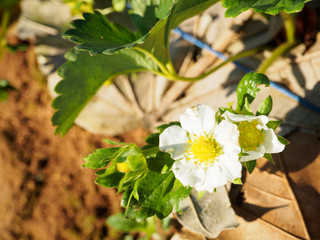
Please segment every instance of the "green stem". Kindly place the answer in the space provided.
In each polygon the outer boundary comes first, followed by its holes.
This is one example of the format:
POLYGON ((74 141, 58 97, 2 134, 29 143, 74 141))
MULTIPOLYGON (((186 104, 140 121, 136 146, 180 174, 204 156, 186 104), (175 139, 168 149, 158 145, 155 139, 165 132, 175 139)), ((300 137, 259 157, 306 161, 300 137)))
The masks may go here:
MULTIPOLYGON (((137 50, 142 52, 149 56, 158 66, 160 69, 165 75, 167 77, 171 78, 175 72, 169 72, 167 68, 159 61, 160 60, 156 58, 153 54, 142 48, 137 47, 134 49, 138 49, 137 50)), ((172 71, 172 69, 169 70, 172 71)))
POLYGON ((288 51, 293 47, 294 47, 296 43, 294 42, 288 42, 279 46, 273 51, 271 56, 263 61, 260 65, 257 70, 257 72, 261 73, 265 73, 268 68, 273 64, 276 59, 288 51))
POLYGON ((155 153, 159 152, 159 147, 157 146, 158 147, 153 147, 148 149, 142 150, 142 152, 145 157, 151 155, 151 154, 155 154, 155 153))
POLYGON ((179 80, 193 82, 198 81, 208 76, 220 68, 228 63, 236 60, 241 58, 249 56, 255 53, 264 49, 265 48, 256 48, 250 50, 241 52, 232 57, 225 61, 220 64, 207 72, 199 76, 192 78, 188 78, 179 76, 177 75, 173 77, 175 78, 170 80, 179 80))
POLYGON ((6 42, 5 38, 5 34, 9 24, 10 14, 11 16, 11 11, 9 9, 5 9, 7 10, 4 10, 1 21, 0 44, 0 58, 1 60, 3 56, 5 51, 6 42))
POLYGON ((264 60, 260 65, 257 70, 257 72, 264 73, 265 73, 268 68, 274 63, 277 58, 281 56, 285 53, 289 51, 290 49, 296 45, 295 32, 295 27, 293 19, 291 15, 287 14, 282 11, 281 15, 284 21, 284 26, 286 31, 287 41, 287 42, 282 44, 275 49, 272 53, 272 54, 269 58, 264 60))
POLYGON ((281 11, 281 15, 284 21, 284 26, 286 30, 287 42, 294 42, 296 41, 295 36, 295 26, 294 21, 291 15, 284 13, 286 12, 281 11))

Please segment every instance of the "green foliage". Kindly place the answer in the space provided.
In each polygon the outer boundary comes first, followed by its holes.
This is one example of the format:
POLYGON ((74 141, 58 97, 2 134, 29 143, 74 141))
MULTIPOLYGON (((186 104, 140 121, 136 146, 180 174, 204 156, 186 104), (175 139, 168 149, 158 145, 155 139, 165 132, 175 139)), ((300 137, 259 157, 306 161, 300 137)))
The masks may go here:
MULTIPOLYGON (((151 216, 155 215, 159 218, 164 218, 168 216, 174 208, 181 212, 182 200, 189 195, 191 189, 183 186, 175 177, 171 169, 174 161, 168 153, 160 152, 158 147, 151 146, 140 149, 136 145, 119 143, 105 139, 106 142, 121 146, 96 150, 94 153, 83 159, 87 162, 82 166, 94 169, 101 169, 96 172, 96 176, 95 182, 104 187, 118 188, 119 193, 125 191, 122 198, 122 204, 126 209, 126 216, 139 220, 143 220, 151 216), (126 166, 123 169, 123 164, 126 166)), ((150 139, 155 138, 150 136, 146 139, 150 139)), ((154 143, 153 139, 150 143, 154 143)))
POLYGON ((9 91, 16 90, 13 86, 11 86, 8 80, 4 79, 0 79, 0 101, 4 101, 7 100, 7 99, 9 95, 9 91))
POLYGON ((222 0, 222 4, 227 10, 225 14, 226 17, 234 17, 247 10, 251 8, 257 12, 261 12, 273 15, 277 14, 281 11, 288 13, 292 13, 296 12, 301 11, 304 6, 304 3, 310 0, 222 0))
POLYGON ((102 85, 107 81, 111 81, 115 75, 124 74, 130 72, 149 70, 157 71, 157 68, 151 59, 143 53, 135 50, 129 51, 125 50, 121 50, 111 56, 102 54, 104 55, 91 56, 86 52, 80 52, 73 49, 66 54, 66 57, 69 61, 60 67, 58 73, 64 79, 56 86, 55 91, 60 94, 52 103, 52 107, 59 110, 53 115, 52 120, 53 124, 57 126, 56 133, 60 133, 63 135, 67 132, 80 112, 87 103, 95 94, 102 85))
POLYGON ((10 9, 14 7, 19 1, 20 3, 20 0, 1 0, 0 3, 0 9, 2 8, 6 9, 10 9))
POLYGON ((118 213, 120 214, 113 215, 107 218, 107 224, 115 229, 115 230, 120 231, 126 233, 133 231, 142 231, 146 229, 147 227, 147 221, 144 221, 138 222, 134 219, 127 219, 122 213, 118 213))
MULTIPOLYGON (((130 233, 141 232, 145 234, 145 237, 141 236, 137 239, 150 239, 151 236, 155 237, 156 234, 159 234, 158 228, 161 227, 162 231, 160 232, 166 233, 169 227, 171 222, 171 218, 166 218, 162 219, 162 221, 157 224, 157 220, 153 217, 148 218, 144 220, 138 222, 138 221, 134 219, 130 219, 126 218, 124 214, 120 213, 108 217, 106 224, 113 228, 117 231, 124 233, 130 233)), ((134 239, 132 235, 126 235, 123 239, 134 239), (132 236, 132 238, 127 237, 132 236)), ((162 237, 159 236, 157 239, 162 237)))
POLYGON ((119 147, 115 147, 113 148, 104 148, 95 150, 94 153, 84 158, 84 160, 87 162, 81 166, 89 168, 94 169, 98 169, 106 167, 107 165, 110 161, 118 156, 122 149, 119 147))
POLYGON ((257 86, 263 84, 267 86, 269 86, 270 83, 268 78, 264 74, 252 72, 251 73, 247 73, 242 79, 239 84, 237 88, 237 96, 238 100, 237 109, 238 112, 242 111, 243 108, 245 104, 246 99, 247 99, 249 104, 251 104, 260 90, 257 86))
POLYGON ((86 12, 83 20, 75 20, 72 24, 74 28, 69 30, 65 33, 65 37, 80 44, 76 48, 80 50, 87 50, 92 56, 84 52, 79 52, 75 50, 70 51, 66 56, 68 62, 59 68, 59 74, 63 79, 57 86, 55 90, 60 95, 53 101, 53 107, 58 110, 52 118, 53 125, 57 126, 56 133, 65 134, 73 124, 74 121, 83 108, 95 94, 105 81, 110 81, 116 76, 125 73, 143 71, 149 71, 166 76, 168 78, 174 78, 175 74, 169 55, 168 45, 169 33, 171 29, 186 19, 191 17, 201 12, 218 0, 204 0, 176 1, 171 0, 163 1, 132 1, 133 7, 130 15, 139 17, 134 18, 138 27, 141 19, 148 20, 146 24, 153 23, 144 30, 134 33, 130 32, 127 28, 118 24, 112 23, 105 17, 97 12, 91 14, 86 12), (154 11, 150 13, 150 8, 154 11), (100 55, 95 54, 105 53, 100 55))
POLYGON ((190 194, 191 189, 182 186, 178 186, 178 188, 174 189, 175 182, 176 180, 172 171, 169 171, 163 174, 149 170, 146 175, 141 181, 137 190, 139 193, 139 201, 131 197, 133 191, 128 191, 126 195, 130 197, 124 198, 122 202, 123 206, 127 208, 126 214, 130 217, 135 217, 139 221, 147 218, 154 215, 161 219, 167 217, 172 211, 174 206, 178 208, 177 211, 181 210, 181 205, 182 200, 190 194))
POLYGON ((99 12, 95 11, 94 13, 83 13, 84 20, 80 19, 74 20, 71 25, 75 28, 69 30, 64 33, 64 37, 65 37, 72 41, 81 44, 75 47, 79 50, 88 50, 91 55, 101 54, 102 53, 107 54, 111 54, 121 49, 131 48, 138 44, 143 42, 148 35, 143 36, 142 38, 138 38, 126 28, 118 24, 110 22, 99 12))

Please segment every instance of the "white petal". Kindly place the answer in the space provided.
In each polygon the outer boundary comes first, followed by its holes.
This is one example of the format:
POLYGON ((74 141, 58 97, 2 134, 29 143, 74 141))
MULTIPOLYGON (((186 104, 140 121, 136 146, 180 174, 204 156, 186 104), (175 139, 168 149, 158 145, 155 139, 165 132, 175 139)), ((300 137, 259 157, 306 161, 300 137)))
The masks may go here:
POLYGON ((237 154, 240 153, 241 149, 239 145, 239 132, 236 124, 234 124, 226 120, 223 120, 216 126, 214 136, 216 140, 217 140, 219 144, 223 145, 224 149, 224 151, 231 151, 237 154))
POLYGON ((267 123, 269 121, 267 116, 263 115, 257 116, 243 115, 230 113, 230 112, 227 111, 221 116, 226 118, 226 120, 228 120, 232 122, 249 121, 258 120, 260 124, 264 127, 267 123))
POLYGON ((240 159, 241 162, 245 162, 258 159, 259 158, 264 156, 262 155, 264 155, 266 151, 265 152, 265 147, 262 145, 260 146, 255 150, 257 151, 251 151, 245 152, 249 155, 245 156, 242 156, 240 159))
POLYGON ((241 178, 241 174, 242 166, 240 162, 239 163, 239 158, 237 154, 224 154, 219 157, 219 163, 222 167, 222 172, 230 182, 237 178, 241 178))
POLYGON ((227 183, 227 179, 225 175, 223 175, 221 166, 219 165, 221 164, 214 164, 213 166, 208 168, 206 177, 205 181, 205 185, 207 186, 208 191, 212 192, 213 189, 217 187, 225 185, 227 183))
POLYGON ((207 133, 211 132, 214 128, 215 124, 215 111, 212 110, 209 106, 205 105, 198 105, 194 107, 186 109, 186 113, 180 116, 181 127, 191 134, 201 135, 202 133, 206 131, 207 133))
POLYGON ((277 137, 273 130, 271 129, 269 129, 263 133, 265 133, 265 138, 263 144, 263 145, 265 148, 265 152, 268 153, 278 153, 283 151, 285 147, 285 145, 281 143, 280 142, 277 137))
POLYGON ((185 160, 187 159, 183 159, 181 160, 175 161, 172 167, 173 172, 174 172, 176 178, 185 186, 192 186, 190 187, 202 186, 204 182, 205 176, 205 172, 203 168, 200 168, 195 164, 191 161, 185 160))
POLYGON ((180 127, 175 125, 169 127, 162 132, 159 137, 159 147, 160 151, 162 151, 170 153, 170 154, 173 159, 177 159, 181 158, 191 145, 188 143, 188 139, 186 131, 180 127))

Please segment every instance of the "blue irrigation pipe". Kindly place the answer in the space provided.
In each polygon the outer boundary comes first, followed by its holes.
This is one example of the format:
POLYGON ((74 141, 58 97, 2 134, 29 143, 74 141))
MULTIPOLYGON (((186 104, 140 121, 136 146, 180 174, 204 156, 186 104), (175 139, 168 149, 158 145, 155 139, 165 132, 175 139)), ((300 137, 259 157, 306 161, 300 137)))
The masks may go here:
MULTIPOLYGON (((228 60, 228 57, 222 53, 213 49, 212 47, 189 34, 184 32, 180 29, 176 27, 173 31, 184 39, 192 43, 200 48, 207 50, 212 53, 219 58, 225 61, 228 60)), ((308 108, 320 114, 320 108, 301 97, 284 88, 278 84, 274 82, 271 81, 270 84, 271 87, 279 91, 290 98, 298 102, 308 108)), ((246 73, 252 72, 253 70, 248 68, 244 66, 240 63, 236 61, 233 61, 236 67, 246 73)))

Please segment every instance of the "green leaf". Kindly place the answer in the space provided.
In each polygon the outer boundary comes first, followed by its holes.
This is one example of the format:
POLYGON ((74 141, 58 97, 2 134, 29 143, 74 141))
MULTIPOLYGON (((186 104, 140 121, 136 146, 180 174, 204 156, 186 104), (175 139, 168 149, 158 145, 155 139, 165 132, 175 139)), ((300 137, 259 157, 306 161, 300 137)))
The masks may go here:
POLYGON ((182 203, 183 199, 187 198, 189 195, 192 189, 191 187, 184 187, 180 181, 176 179, 174 184, 173 189, 170 194, 170 202, 175 210, 180 213, 182 212, 182 203))
POLYGON ((173 187, 175 179, 174 175, 172 171, 170 171, 164 174, 160 174, 156 172, 149 171, 146 175, 142 180, 138 188, 139 196, 139 202, 136 199, 125 196, 126 200, 125 203, 130 214, 134 214, 134 217, 139 221, 140 221, 156 214, 157 217, 161 219, 167 217, 172 211, 173 207, 170 203, 170 198, 172 195, 171 191, 173 187))
POLYGON ((107 224, 113 228, 118 231, 124 232, 125 233, 133 231, 141 231, 145 230, 147 226, 145 221, 138 222, 134 219, 127 219, 122 213, 118 213, 120 214, 112 215, 107 218, 107 224))
POLYGON ((234 180, 231 182, 234 184, 242 185, 243 184, 241 180, 241 178, 238 178, 234 180))
POLYGON ((133 50, 121 50, 111 56, 109 55, 103 55, 91 56, 86 52, 80 52, 73 49, 66 54, 66 58, 70 61, 60 66, 58 73, 64 79, 56 86, 55 91, 61 95, 54 99, 52 107, 59 110, 52 117, 53 125, 57 126, 56 133, 60 133, 63 135, 70 129, 75 119, 83 108, 105 82, 112 79, 114 76, 125 73, 130 72, 149 70, 157 71, 157 68, 153 62, 143 53, 133 50))
POLYGON ((225 14, 226 17, 234 17, 238 15, 242 12, 252 8, 254 11, 259 12, 267 13, 273 15, 277 14, 282 10, 287 13, 292 13, 296 12, 301 11, 304 6, 304 3, 310 1, 308 0, 222 0, 222 3, 223 7, 228 8, 225 14))
POLYGON ((266 115, 267 117, 270 113, 272 109, 273 101, 272 102, 272 97, 269 95, 260 105, 258 109, 256 114, 257 116, 262 115, 266 115))
POLYGON ((168 153, 160 152, 159 152, 154 155, 147 157, 147 161, 148 169, 151 169, 149 170, 154 171, 159 173, 163 173, 170 169, 171 169, 172 165, 173 165, 174 161, 170 156, 168 153))
POLYGON ((139 29, 142 34, 144 34, 148 33, 159 20, 163 19, 168 16, 171 11, 174 1, 172 0, 136 0, 129 1, 132 10, 129 11, 129 12, 136 25, 139 29))
POLYGON ((285 144, 283 145, 288 145, 290 142, 288 140, 281 136, 277 135, 277 137, 280 143, 285 144))
POLYGON ((150 134, 145 140, 150 146, 151 147, 155 146, 159 146, 159 135, 161 134, 157 133, 152 133, 154 134, 150 134))
POLYGON ((119 184, 121 180, 124 176, 125 174, 117 171, 117 164, 115 163, 111 164, 110 165, 103 174, 99 174, 96 178, 95 181, 98 185, 105 187, 113 188, 118 187, 119 184))
POLYGON ((9 9, 13 8, 20 0, 1 0, 0 3, 0 8, 9 9))
POLYGON ((135 155, 129 155, 127 158, 127 162, 130 169, 130 170, 135 171, 142 167, 142 166, 146 166, 144 167, 148 166, 146 165, 146 161, 144 155, 140 153, 141 154, 135 155))
POLYGON ((82 167, 85 167, 93 169, 97 169, 106 167, 109 162, 113 159, 120 153, 121 149, 120 147, 117 147, 113 148, 108 148, 96 149, 92 154, 82 159, 84 159, 86 163, 83 164, 82 167))
MULTIPOLYGON (((125 175, 121 180, 119 183, 118 190, 119 192, 123 192, 121 191, 125 190, 136 187, 137 189, 142 181, 136 181, 139 179, 143 177, 143 176, 147 171, 147 170, 146 166, 141 166, 140 168, 134 171, 130 171, 127 173, 125 175)), ((139 195, 138 191, 136 191, 134 196, 138 201, 139 199, 139 195)))
POLYGON ((242 79, 238 85, 237 90, 237 96, 238 100, 237 109, 238 112, 242 111, 243 108, 245 104, 245 99, 247 98, 249 104, 251 104, 260 90, 257 86, 263 84, 267 86, 269 86, 270 82, 268 78, 264 74, 251 72, 252 73, 247 73, 242 79))
MULTIPOLYGON (((173 71, 168 49, 168 42, 170 29, 188 18, 204 10, 218 0, 195 0, 183 1, 179 0, 176 5, 169 22, 167 17, 158 21, 147 34, 132 34, 125 28, 119 25, 111 23, 98 13, 85 14, 85 20, 76 20, 73 24, 75 28, 67 31, 66 35, 69 39, 80 43, 79 49, 88 51, 93 54, 101 53, 114 54, 110 55, 98 55, 90 57, 86 52, 81 52, 74 50, 70 51, 66 56, 68 62, 61 66, 59 70, 59 74, 63 79, 57 86, 55 90, 60 95, 53 102, 53 107, 59 110, 53 115, 52 120, 53 124, 57 126, 56 133, 60 133, 63 135, 70 129, 75 119, 87 103, 95 94, 104 82, 112 80, 115 76, 129 72, 148 71, 161 74, 160 70, 166 74, 173 71), (136 36, 142 36, 140 39, 136 36)), ((164 6, 159 8, 157 13, 159 16, 163 14, 166 7, 164 6)))
POLYGON ((95 11, 94 13, 83 13, 84 20, 80 19, 74 20, 71 24, 74 28, 69 30, 64 33, 64 37, 70 40, 79 44, 76 48, 80 50, 89 50, 89 54, 93 55, 102 53, 107 54, 111 54, 121 49, 131 48, 138 44, 142 43, 148 37, 146 35, 138 39, 131 31, 124 27, 118 24, 110 22, 108 19, 99 12, 95 11))
POLYGON ((278 121, 269 121, 266 125, 267 127, 273 129, 274 130, 284 121, 282 120, 278 121))
POLYGON ((271 154, 267 153, 265 153, 263 157, 265 158, 273 164, 275 164, 271 154))
POLYGON ((250 161, 244 162, 244 164, 249 173, 251 174, 256 166, 256 160, 254 160, 250 161))

